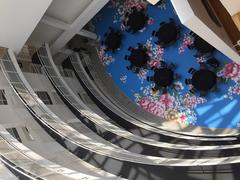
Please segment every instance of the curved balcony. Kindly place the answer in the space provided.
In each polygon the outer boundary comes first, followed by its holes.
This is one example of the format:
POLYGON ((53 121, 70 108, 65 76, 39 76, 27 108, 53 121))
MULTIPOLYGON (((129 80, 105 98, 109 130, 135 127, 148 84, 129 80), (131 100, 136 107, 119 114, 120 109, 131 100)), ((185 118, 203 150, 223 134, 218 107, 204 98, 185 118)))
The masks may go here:
MULTIPOLYGON (((89 153, 93 156, 104 161, 104 167, 100 164, 93 162, 89 162, 106 170, 125 177, 128 177, 128 172, 122 170, 126 167, 143 168, 147 171, 157 173, 161 175, 160 169, 164 169, 167 167, 171 167, 181 169, 187 171, 187 173, 196 171, 200 174, 203 170, 200 168, 206 168, 210 166, 216 165, 220 167, 222 166, 229 169, 233 166, 237 166, 240 161, 240 156, 232 156, 221 158, 192 159, 170 158, 166 158, 150 156, 144 156, 127 151, 105 142, 97 142, 90 138, 76 131, 63 122, 54 114, 49 110, 47 108, 35 94, 23 76, 13 57, 13 59, 1 60, 1 65, 2 69, 14 90, 36 120, 44 129, 62 145, 79 157, 88 159, 83 153, 89 153), (105 164, 107 160, 109 164, 105 164), (237 164, 235 165, 229 165, 231 164, 237 164)), ((166 173, 170 176, 172 175, 171 170, 166 173)))
MULTIPOLYGON (((109 91, 98 82, 102 77, 104 82, 111 84, 112 91, 117 92, 118 96, 121 96, 122 99, 124 99, 125 96, 121 94, 121 92, 114 87, 114 84, 109 81, 106 76, 97 74, 95 73, 100 71, 104 72, 100 64, 93 65, 89 65, 90 61, 88 55, 85 59, 85 64, 88 64, 87 68, 88 68, 90 75, 86 73, 84 68, 80 61, 80 57, 76 53, 76 57, 72 55, 70 59, 77 78, 82 86, 84 87, 88 94, 91 98, 98 106, 98 107, 112 119, 116 121, 120 125, 125 128, 131 127, 140 128, 149 131, 149 133, 154 133, 176 138, 183 139, 201 141, 233 141, 237 138, 232 134, 222 134, 214 136, 214 135, 201 134, 180 132, 178 130, 177 132, 164 129, 161 124, 157 123, 160 121, 151 121, 152 115, 149 117, 149 113, 145 112, 139 108, 134 104, 130 102, 126 103, 126 102, 122 104, 106 91, 109 91), (98 66, 99 69, 93 69, 93 67, 98 66), (133 109, 137 109, 133 114, 133 109), (102 91, 101 88, 104 88, 102 91), (144 113, 147 115, 144 116, 144 113), (138 114, 136 113, 138 110, 138 114), (142 118, 146 117, 145 119, 142 118), (131 109, 131 111, 128 110, 131 109)), ((96 55, 94 58, 98 58, 96 55)), ((125 100, 121 100, 122 103, 125 100)))
POLYGON ((83 178, 96 179, 96 177, 83 174, 66 168, 53 163, 45 159, 32 151, 26 147, 21 143, 11 136, 6 130, 6 129, 0 126, 0 149, 1 161, 17 176, 21 178, 32 179, 54 179, 52 180, 59 179, 76 179, 83 178))
MULTIPOLYGON (((209 150, 207 151, 214 150, 222 150, 239 148, 240 144, 230 145, 208 146, 199 146, 168 143, 161 142, 146 138, 135 135, 123 129, 118 127, 102 118, 90 110, 83 102, 79 100, 73 92, 68 86, 58 71, 56 66, 52 60, 50 51, 47 45, 45 47, 41 47, 39 51, 38 50, 38 55, 39 59, 43 66, 49 79, 54 87, 57 91, 65 103, 74 114, 85 124, 92 130, 100 136, 107 140, 109 140, 110 135, 115 137, 116 139, 120 139, 124 141, 129 140, 130 144, 137 143, 145 149, 150 148, 150 149, 155 147, 176 150, 190 150, 194 151, 209 150), (47 54, 41 54, 41 52, 45 52, 46 50, 47 54)), ((87 94, 92 93, 88 88, 92 86, 88 83, 84 88, 87 92, 87 94)), ((159 154, 160 153, 155 153, 151 150, 151 155, 159 154)), ((81 66, 78 63, 73 65, 75 67, 81 66)), ((71 57, 72 60, 75 57, 71 57)), ((86 78, 80 78, 83 79, 88 79, 86 78)))

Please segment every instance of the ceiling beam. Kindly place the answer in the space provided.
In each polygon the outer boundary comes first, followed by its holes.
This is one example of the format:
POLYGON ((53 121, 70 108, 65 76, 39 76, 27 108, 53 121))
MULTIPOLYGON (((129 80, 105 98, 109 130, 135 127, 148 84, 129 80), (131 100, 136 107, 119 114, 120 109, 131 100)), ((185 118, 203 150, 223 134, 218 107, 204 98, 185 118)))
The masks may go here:
MULTIPOLYGON (((66 31, 68 31, 71 27, 71 25, 64 22, 60 20, 45 15, 42 19, 41 22, 45 24, 53 27, 59 29, 66 31)), ((81 29, 77 34, 82 36, 85 37, 95 40, 98 38, 96 34, 87 30, 81 29)))
POLYGON ((69 30, 71 27, 71 25, 66 23, 62 21, 46 15, 45 14, 41 20, 41 23, 51 26, 58 29, 65 30, 69 30))
MULTIPOLYGON (((90 4, 74 21, 67 30, 64 31, 52 44, 50 48, 53 55, 54 55, 60 51, 62 51, 61 50, 69 40, 71 40, 74 35, 78 34, 81 29, 95 16, 97 12, 103 8, 109 0, 97 0, 95 1, 93 0, 90 4)), ((61 26, 63 25, 62 23, 61 26)), ((82 34, 84 34, 83 32, 82 34)))

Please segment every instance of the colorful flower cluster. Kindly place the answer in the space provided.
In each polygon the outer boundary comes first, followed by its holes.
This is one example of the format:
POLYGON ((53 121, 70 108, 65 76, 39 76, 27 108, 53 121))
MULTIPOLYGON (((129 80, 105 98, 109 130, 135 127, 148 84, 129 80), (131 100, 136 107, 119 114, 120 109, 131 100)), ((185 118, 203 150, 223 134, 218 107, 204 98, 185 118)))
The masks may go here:
POLYGON ((179 81, 175 82, 173 84, 173 89, 176 91, 182 91, 184 88, 183 84, 179 81))
POLYGON ((150 67, 154 67, 159 68, 161 64, 161 61, 163 61, 164 49, 160 47, 161 46, 155 44, 152 42, 152 38, 151 38, 149 39, 148 39, 145 45, 146 49, 147 47, 148 53, 148 54, 151 59, 148 63, 150 67))
POLYGON ((146 89, 142 92, 145 92, 143 96, 139 94, 135 93, 134 95, 136 104, 138 105, 145 110, 167 120, 173 120, 183 124, 188 124, 186 125, 192 124, 192 125, 196 123, 197 117, 196 119, 196 114, 191 109, 187 108, 185 108, 182 104, 182 99, 180 96, 172 95, 168 93, 167 94, 159 95, 153 97, 149 92, 149 87, 146 91, 146 89))
POLYGON ((147 78, 147 76, 148 70, 144 69, 140 69, 139 73, 137 75, 140 80, 141 80, 141 84, 143 84, 144 80, 148 79, 147 78))
POLYGON ((236 82, 238 82, 240 79, 240 65, 234 62, 232 63, 227 64, 224 66, 223 73, 224 77, 228 78, 236 82))
POLYGON ((107 54, 105 51, 105 47, 103 46, 101 46, 98 52, 98 55, 101 62, 104 66, 107 66, 111 63, 115 61, 115 60, 112 56, 107 54))
POLYGON ((184 52, 185 50, 186 49, 194 43, 193 39, 195 39, 190 35, 185 34, 183 38, 183 41, 178 50, 179 55, 180 54, 184 52))
POLYGON ((148 3, 143 0, 125 0, 127 1, 119 0, 111 0, 111 4, 110 8, 114 8, 117 9, 117 12, 115 16, 114 17, 114 21, 112 22, 117 23, 121 23, 124 19, 124 17, 127 12, 131 12, 131 10, 134 6, 135 7, 139 10, 143 9, 144 7, 145 9, 148 3))
POLYGON ((240 95, 240 84, 236 83, 233 87, 232 85, 228 90, 228 92, 225 96, 224 94, 224 98, 228 98, 228 99, 232 100, 234 95, 240 95))
POLYGON ((182 103, 185 108, 195 109, 196 108, 198 104, 202 104, 206 102, 207 100, 204 98, 198 97, 189 93, 186 94, 186 95, 182 97, 182 103))

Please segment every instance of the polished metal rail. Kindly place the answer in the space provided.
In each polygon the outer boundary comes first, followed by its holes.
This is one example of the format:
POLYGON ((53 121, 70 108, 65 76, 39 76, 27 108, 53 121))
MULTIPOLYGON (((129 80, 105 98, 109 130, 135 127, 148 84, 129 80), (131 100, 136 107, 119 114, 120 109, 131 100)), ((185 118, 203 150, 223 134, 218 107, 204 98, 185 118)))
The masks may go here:
MULTIPOLYGON (((15 58, 13 63, 8 55, 8 58, 0 59, 1 68, 7 80, 14 91, 29 111, 37 120, 41 121, 42 125, 46 127, 56 134, 58 134, 62 141, 67 140, 72 142, 72 144, 76 144, 74 139, 72 140, 76 131, 73 132, 71 128, 66 124, 60 121, 56 121, 57 116, 52 113, 37 96, 31 88, 27 82, 18 66, 16 59, 15 58), (64 135, 63 135, 57 131, 61 131, 64 135), (56 130, 52 127, 57 127, 57 130, 56 130), (28 91, 30 88, 31 93, 28 91)), ((90 174, 86 174, 79 172, 75 173, 75 171, 67 170, 71 173, 68 175, 75 177, 74 175, 77 174, 77 179, 86 178, 92 179, 96 179, 101 180, 99 179, 109 180, 122 179, 109 173, 103 171, 99 169, 93 167, 88 169, 90 174), (91 171, 96 171, 99 175, 99 177, 91 176, 91 171), (104 177, 101 175, 104 174, 104 177)), ((82 139, 82 141, 88 144, 88 138, 78 137, 78 140, 82 139)), ((12 59, 16 56, 9 50, 10 53, 12 53, 12 59)), ((83 162, 83 165, 87 163, 83 162)), ((89 168, 86 165, 85 168, 89 168)), ((62 176, 61 174, 57 176, 62 176)))
MULTIPOLYGON (((97 98, 99 102, 101 102, 103 106, 105 106, 119 117, 125 121, 138 127, 148 130, 148 131, 175 138, 190 140, 205 141, 232 141, 236 140, 236 137, 231 136, 223 137, 214 137, 216 138, 205 136, 207 137, 198 136, 200 137, 194 136, 189 135, 191 134, 186 134, 176 133, 171 131, 167 131, 160 129, 158 125, 155 128, 154 124, 150 123, 146 123, 126 114, 125 111, 120 108, 116 107, 114 103, 112 103, 113 99, 114 98, 109 99, 106 94, 101 91, 99 87, 98 88, 94 82, 97 81, 96 74, 94 75, 95 81, 93 82, 88 75, 85 70, 80 60, 79 54, 75 54, 76 57, 71 56, 71 62, 75 71, 77 75, 80 79, 89 89, 93 95, 97 98)), ((91 66, 88 66, 88 68, 93 75, 94 71, 91 66)), ((125 107, 126 108, 130 108, 130 104, 125 107)), ((89 59, 88 55, 84 58, 89 59)), ((85 61, 89 61, 91 60, 87 60, 85 61)), ((84 61, 83 58, 82 61, 84 61)))
POLYGON ((156 116, 140 108, 133 102, 121 91, 119 89, 113 81, 105 71, 105 70, 101 63, 97 54, 97 48, 91 46, 91 54, 82 59, 82 60, 87 66, 93 78, 95 83, 99 87, 97 88, 103 93, 110 103, 117 111, 121 111, 123 116, 131 120, 135 118, 145 124, 156 128, 162 131, 167 133, 178 134, 195 137, 199 138, 204 137, 215 139, 221 138, 226 140, 231 138, 235 138, 239 133, 239 129, 221 129, 215 128, 198 127, 190 125, 186 127, 176 130, 177 124, 175 126, 171 125, 171 126, 162 125, 169 121, 167 121, 156 116))
POLYGON ((0 151, 1 161, 9 167, 23 176, 30 179, 54 179, 52 180, 59 179, 79 179, 83 178, 96 179, 94 176, 90 176, 74 171, 53 163, 45 159, 32 151, 18 141, 7 132, 6 129, 0 126, 0 151))
MULTIPOLYGON (((240 148, 240 144, 227 145, 205 146, 189 145, 160 142, 155 140, 135 135, 109 122, 101 117, 95 113, 80 100, 69 87, 65 81, 61 76, 56 66, 53 61, 48 45, 46 44, 45 46, 40 48, 40 50, 38 53, 39 58, 46 72, 46 74, 54 86, 61 95, 73 107, 79 115, 83 116, 95 124, 104 129, 120 137, 142 144, 144 144, 156 147, 179 150, 190 150, 195 151, 206 150, 210 151, 211 150, 219 150, 240 148), (41 54, 41 52, 46 52, 42 49, 46 49, 47 54, 41 54)), ((93 91, 94 89, 89 82, 87 76, 81 76, 82 81, 84 81, 85 85, 93 91)), ((75 54, 70 56, 71 61, 74 62, 74 68, 78 68, 80 66, 78 62, 74 61, 74 58, 78 58, 78 54, 75 54)), ((79 77, 81 74, 85 74, 81 70, 81 72, 78 71, 79 77)))
MULTIPOLYGON (((64 141, 72 144, 95 153, 99 155, 113 159, 119 162, 132 163, 136 165, 166 166, 183 167, 190 167, 205 166, 218 165, 233 164, 240 163, 240 156, 233 156, 217 158, 195 159, 189 159, 169 158, 150 156, 146 156, 130 152, 116 146, 108 144, 102 142, 98 142, 78 132, 59 119, 56 115, 51 112, 36 95, 22 74, 15 60, 12 56, 13 59, 1 60, 1 66, 4 73, 7 79, 14 90, 28 109, 28 110, 32 112, 45 128, 50 129, 52 133, 61 137, 64 141), (17 86, 20 85, 21 87, 17 86)), ((112 162, 112 167, 114 167, 114 162, 112 162)))

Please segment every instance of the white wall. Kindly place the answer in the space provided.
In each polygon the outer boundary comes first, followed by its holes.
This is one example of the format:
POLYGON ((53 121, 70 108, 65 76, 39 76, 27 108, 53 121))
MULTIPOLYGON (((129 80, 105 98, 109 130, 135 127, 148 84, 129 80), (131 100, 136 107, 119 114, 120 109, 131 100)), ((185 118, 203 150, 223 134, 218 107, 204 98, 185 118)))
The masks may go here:
POLYGON ((240 12, 240 0, 220 0, 224 6, 230 14, 232 16, 237 13, 240 12))
POLYGON ((13 49, 15 53, 18 53, 29 37, 38 23, 48 7, 51 4, 52 0, 0 0, 0 20, 1 24, 0 33, 0 46, 7 47, 13 49))
MULTIPOLYGON (((55 114, 63 120, 63 121, 68 123, 73 122, 79 122, 79 118, 78 120, 76 117, 62 101, 60 99, 61 103, 59 104, 60 103, 56 103, 56 99, 54 97, 52 93, 55 92, 56 92, 54 88, 47 77, 45 75, 41 74, 28 73, 24 73, 24 75, 27 80, 35 92, 36 91, 46 91, 50 97, 53 103, 52 105, 48 105, 48 108, 55 114)), ((74 82, 76 83, 76 81, 72 81, 74 82)), ((70 79, 72 78, 67 78, 70 79)), ((69 80, 70 81, 71 83, 71 80, 69 80)))

